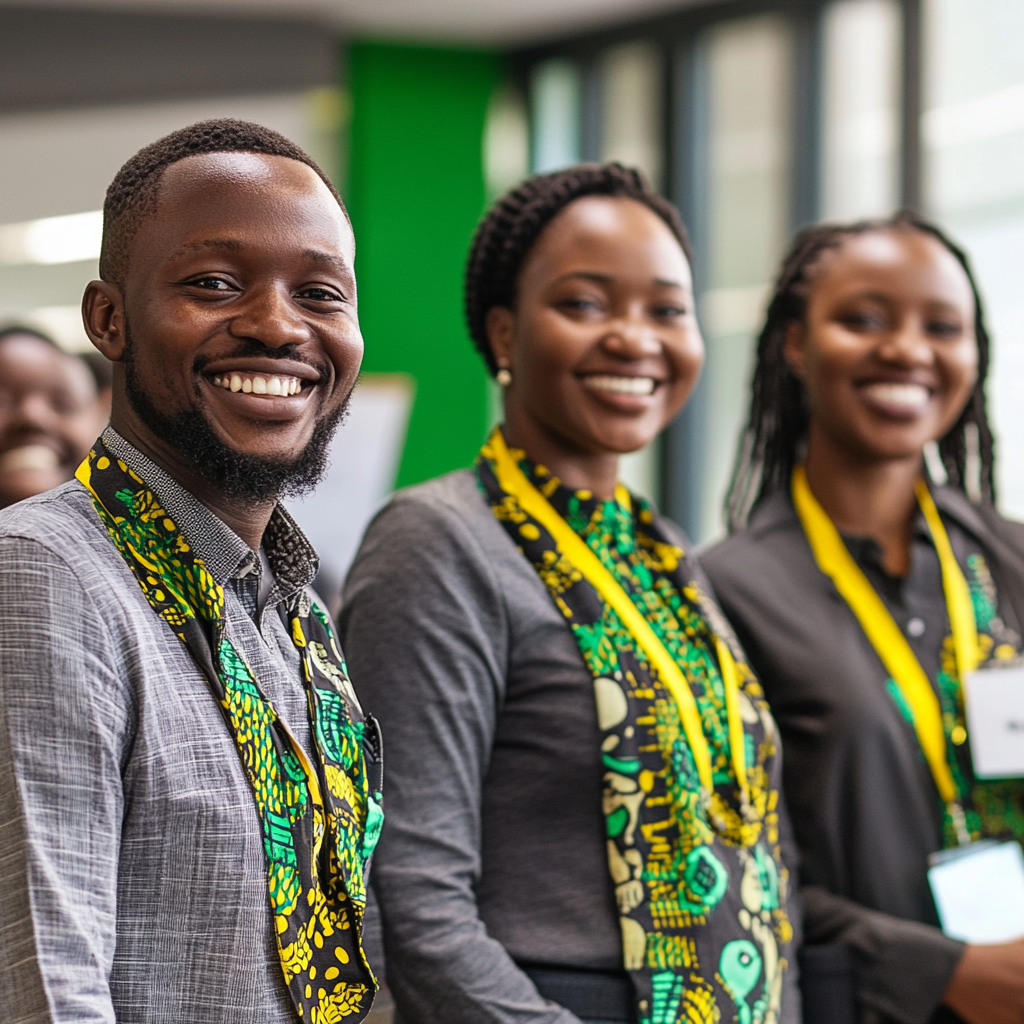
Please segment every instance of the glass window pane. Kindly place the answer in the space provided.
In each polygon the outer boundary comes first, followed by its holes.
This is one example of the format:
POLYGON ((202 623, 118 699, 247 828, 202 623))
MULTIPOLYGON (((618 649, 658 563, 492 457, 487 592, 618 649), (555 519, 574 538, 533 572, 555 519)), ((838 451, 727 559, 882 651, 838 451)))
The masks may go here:
POLYGON ((541 63, 533 73, 530 85, 532 116, 532 168, 534 172, 549 172, 580 162, 581 78, 579 68, 570 61, 557 58, 541 63))
POLYGON ((988 388, 990 411, 998 442, 1000 503, 1005 512, 1017 518, 1024 517, 1024 461, 1016 455, 1024 434, 1024 317, 1024 61, 1021 57, 1021 41, 1024 37, 1024 5, 1018 0, 926 0, 926 108, 923 119, 926 200, 930 211, 968 248, 977 271, 993 338, 993 355, 988 388))
POLYGON ((823 214, 826 218, 846 220, 888 215, 898 203, 899 68, 901 31, 899 7, 893 0, 847 0, 829 5, 824 18, 823 214))
POLYGON ((722 24, 707 33, 701 58, 706 83, 708 176, 706 254, 708 288, 701 297, 699 309, 707 347, 705 378, 707 417, 700 486, 702 509, 698 540, 721 532, 721 507, 739 431, 745 414, 754 336, 762 315, 766 291, 788 237, 790 164, 792 36, 785 20, 771 16, 722 24))
POLYGON ((663 56, 653 44, 641 42, 618 46, 606 52, 600 62, 601 128, 600 157, 602 161, 617 160, 628 166, 637 166, 647 174, 656 188, 661 188, 663 160, 663 56))
POLYGON ((529 130, 527 113, 521 95, 506 84, 495 91, 489 106, 485 128, 483 160, 488 201, 492 201, 517 184, 529 174, 529 130))

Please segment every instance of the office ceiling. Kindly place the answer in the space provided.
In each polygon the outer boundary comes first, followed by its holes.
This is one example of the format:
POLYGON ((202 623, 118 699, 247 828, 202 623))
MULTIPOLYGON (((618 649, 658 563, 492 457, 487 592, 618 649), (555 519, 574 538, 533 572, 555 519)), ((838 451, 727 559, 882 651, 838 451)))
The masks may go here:
POLYGON ((0 7, 63 9, 77 11, 129 11, 133 13, 244 15, 248 17, 311 18, 347 32, 384 38, 508 45, 538 41, 573 32, 585 31, 652 14, 712 2, 716 0, 15 0, 0 0, 0 7))

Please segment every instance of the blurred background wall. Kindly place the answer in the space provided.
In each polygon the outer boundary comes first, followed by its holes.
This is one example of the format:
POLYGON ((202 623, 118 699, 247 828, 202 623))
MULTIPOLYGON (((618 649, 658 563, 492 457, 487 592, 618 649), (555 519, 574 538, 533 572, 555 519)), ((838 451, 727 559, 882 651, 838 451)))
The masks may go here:
POLYGON ((618 159, 641 166, 682 209, 696 247, 699 312, 708 345, 708 364, 695 399, 651 450, 629 459, 625 475, 701 540, 721 531, 720 507, 743 410, 753 341, 774 268, 794 229, 814 219, 885 215, 906 204, 939 219, 968 247, 978 268, 996 338, 990 396, 999 440, 1001 503, 1008 513, 1024 517, 1024 402, 1024 60, 1024 4, 1016 0, 471 0, 154 0, 0 4, 0 323, 22 319, 51 330, 70 348, 86 345, 77 313, 82 287, 95 273, 103 191, 119 165, 137 149, 175 127, 213 115, 251 118, 278 129, 312 152, 343 190, 357 232, 361 319, 367 343, 364 384, 339 443, 330 509, 352 534, 337 558, 339 574, 366 517, 387 491, 469 463, 496 411, 496 398, 462 326, 460 282, 468 240, 486 202, 527 174, 585 160, 618 159))

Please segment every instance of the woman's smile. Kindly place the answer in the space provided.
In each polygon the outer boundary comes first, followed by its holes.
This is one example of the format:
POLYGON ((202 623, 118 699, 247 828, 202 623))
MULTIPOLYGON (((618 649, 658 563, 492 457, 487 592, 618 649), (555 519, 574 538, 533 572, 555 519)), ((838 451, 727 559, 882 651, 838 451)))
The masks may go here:
POLYGON ((913 419, 924 413, 933 393, 933 389, 919 383, 879 380, 855 385, 863 401, 879 414, 897 419, 913 419))
POLYGON ((580 375, 581 383, 590 390, 604 394, 635 397, 647 397, 653 395, 660 382, 652 377, 638 375, 592 374, 580 375))

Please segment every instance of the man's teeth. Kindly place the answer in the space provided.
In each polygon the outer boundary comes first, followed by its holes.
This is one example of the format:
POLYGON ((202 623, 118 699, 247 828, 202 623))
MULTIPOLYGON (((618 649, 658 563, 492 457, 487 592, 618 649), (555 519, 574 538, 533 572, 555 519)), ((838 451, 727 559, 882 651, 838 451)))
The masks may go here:
POLYGON ((627 395, 647 396, 653 393, 657 383, 653 378, 642 376, 591 375, 583 377, 584 385, 593 390, 610 392, 627 395))
POLYGON ((36 444, 30 444, 7 450, 0 457, 0 470, 7 472, 32 471, 51 471, 57 469, 60 464, 60 458, 57 452, 49 446, 36 444))
POLYGON ((273 376, 249 373, 234 373, 212 377, 212 384, 230 391, 275 396, 289 396, 298 394, 302 388, 302 383, 299 378, 288 376, 273 376))
POLYGON ((864 386, 864 391, 872 398, 880 402, 909 409, 916 409, 924 406, 929 401, 929 390, 922 385, 908 383, 878 382, 864 386))

